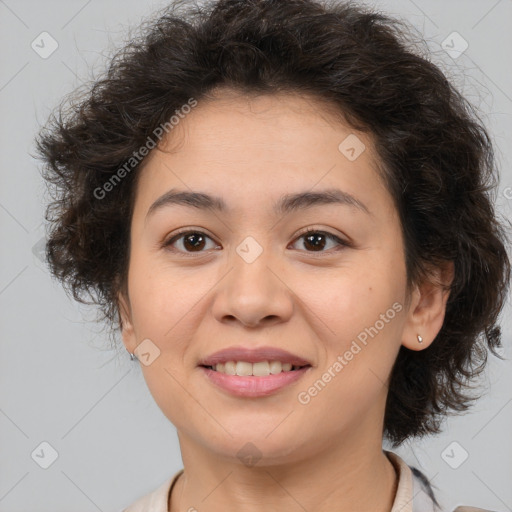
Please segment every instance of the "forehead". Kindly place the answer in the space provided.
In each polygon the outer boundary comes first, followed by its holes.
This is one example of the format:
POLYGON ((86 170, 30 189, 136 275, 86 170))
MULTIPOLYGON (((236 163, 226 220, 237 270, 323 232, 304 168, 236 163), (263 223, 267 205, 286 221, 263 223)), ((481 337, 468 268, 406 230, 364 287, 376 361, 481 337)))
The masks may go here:
MULTIPOLYGON (((242 150, 259 149, 263 144, 265 151, 257 154, 251 153, 246 155, 264 159, 266 155, 274 156, 275 151, 290 156, 306 143, 310 147, 321 141, 325 144, 335 142, 341 137, 355 132, 344 120, 342 111, 331 102, 311 95, 288 92, 280 92, 272 94, 246 94, 226 88, 212 93, 182 118, 163 141, 162 148, 170 152, 177 152, 186 144, 188 150, 199 150, 213 153, 218 145, 238 153, 242 150)), ((369 139, 368 135, 358 134, 362 138, 369 139)))
POLYGON ((377 171, 376 157, 370 135, 356 132, 342 120, 340 113, 333 105, 309 96, 287 93, 251 96, 227 90, 199 103, 175 125, 157 150, 152 150, 140 170, 136 203, 142 203, 147 212, 149 202, 168 190, 175 188, 208 191, 213 195, 227 197, 228 206, 249 206, 269 200, 272 204, 285 193, 322 189, 337 188, 358 197, 363 202, 375 202, 374 194, 387 194, 377 171), (347 142, 356 149, 356 158, 347 158, 347 142))

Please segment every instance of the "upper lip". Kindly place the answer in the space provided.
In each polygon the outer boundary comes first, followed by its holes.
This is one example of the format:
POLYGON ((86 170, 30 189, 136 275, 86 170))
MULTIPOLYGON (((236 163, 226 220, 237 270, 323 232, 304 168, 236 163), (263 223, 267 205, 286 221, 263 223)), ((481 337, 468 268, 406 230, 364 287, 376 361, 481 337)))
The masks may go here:
POLYGON ((228 361, 244 361, 254 363, 264 361, 279 361, 283 363, 290 363, 295 366, 303 366, 310 365, 310 362, 300 357, 285 350, 268 346, 261 347, 254 349, 250 349, 239 346, 237 347, 230 347, 216 352, 199 361, 199 366, 213 366, 219 363, 224 363, 228 361))

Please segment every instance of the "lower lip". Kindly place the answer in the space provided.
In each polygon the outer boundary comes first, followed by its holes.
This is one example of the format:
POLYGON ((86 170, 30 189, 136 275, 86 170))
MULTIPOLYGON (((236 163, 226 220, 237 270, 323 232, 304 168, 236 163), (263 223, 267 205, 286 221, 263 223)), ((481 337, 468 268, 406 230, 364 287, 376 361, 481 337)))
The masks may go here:
POLYGON ((267 376, 246 376, 230 375, 215 371, 205 367, 200 367, 209 380, 219 387, 235 396, 246 397, 260 397, 270 395, 298 380, 312 367, 308 366, 297 370, 284 372, 277 374, 271 374, 267 376))

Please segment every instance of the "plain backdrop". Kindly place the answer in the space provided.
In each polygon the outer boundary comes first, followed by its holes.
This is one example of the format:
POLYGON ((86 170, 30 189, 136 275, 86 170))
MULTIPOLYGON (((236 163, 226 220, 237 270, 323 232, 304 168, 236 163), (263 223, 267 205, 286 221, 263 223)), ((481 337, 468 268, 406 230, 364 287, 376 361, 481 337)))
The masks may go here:
MULTIPOLYGON (((0 273, 0 512, 116 512, 157 487, 182 467, 176 431, 154 403, 136 361, 131 362, 122 344, 117 351, 109 350, 105 333, 95 321, 95 310, 72 302, 58 283, 53 281, 41 260, 45 188, 39 173, 39 163, 31 157, 34 135, 63 96, 100 71, 112 49, 126 38, 127 28, 136 24, 166 3, 147 0, 44 0, 0 0, 0 159, 0 234, 1 238, 0 273)), ((502 178, 496 199, 501 214, 510 217, 512 209, 511 137, 512 129, 512 0, 398 0, 373 2, 386 13, 406 19, 424 35, 432 52, 432 57, 480 111, 495 143, 502 178), (454 58, 451 46, 464 51, 454 58)), ((511 301, 502 315, 505 361, 491 359, 483 380, 485 395, 469 413, 447 420, 442 436, 408 443, 396 450, 408 463, 421 468, 437 488, 439 497, 450 511, 458 504, 468 504, 496 511, 512 511, 512 396, 511 301)))

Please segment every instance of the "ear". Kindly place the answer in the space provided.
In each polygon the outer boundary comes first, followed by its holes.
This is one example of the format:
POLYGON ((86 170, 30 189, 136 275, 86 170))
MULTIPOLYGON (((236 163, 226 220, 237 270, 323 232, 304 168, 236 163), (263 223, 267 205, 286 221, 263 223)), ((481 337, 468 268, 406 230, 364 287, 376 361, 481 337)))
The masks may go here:
POLYGON ((454 265, 452 261, 448 261, 442 266, 433 268, 426 279, 420 284, 415 286, 413 291, 402 336, 402 345, 416 351, 426 349, 434 340, 441 329, 445 317, 446 305, 450 292, 447 288, 452 282, 454 275, 454 265), (418 334, 423 339, 421 344, 418 340, 418 334))
POLYGON ((124 346, 130 353, 134 353, 137 346, 135 333, 132 320, 131 307, 128 300, 122 292, 118 292, 119 315, 121 323, 121 330, 124 346))

